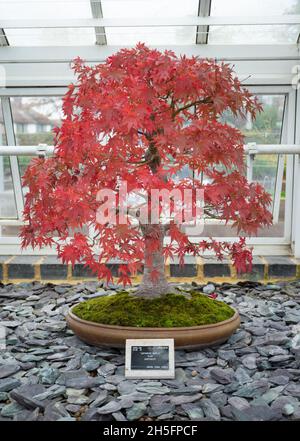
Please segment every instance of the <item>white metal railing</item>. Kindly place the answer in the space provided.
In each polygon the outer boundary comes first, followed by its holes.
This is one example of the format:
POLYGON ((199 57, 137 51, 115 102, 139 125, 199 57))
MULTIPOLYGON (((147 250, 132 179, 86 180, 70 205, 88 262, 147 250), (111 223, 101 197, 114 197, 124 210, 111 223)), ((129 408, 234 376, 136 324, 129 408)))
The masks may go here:
MULTIPOLYGON (((268 144, 263 144, 249 143, 244 146, 246 155, 247 154, 300 154, 300 145, 294 144, 280 144, 276 145, 268 144)), ((22 155, 38 155, 43 151, 47 154, 52 154, 54 150, 54 146, 50 146, 45 144, 40 144, 36 146, 0 146, 0 155, 11 155, 13 151, 13 153, 21 151, 21 153, 16 153, 22 155)))
MULTIPOLYGON (((276 145, 264 144, 249 143, 244 146, 245 152, 248 155, 254 155, 277 154, 300 154, 300 145, 294 144, 280 144, 276 145)), ((54 146, 49 146, 45 144, 40 144, 37 146, 0 146, 0 156, 6 155, 10 155, 35 156, 45 156, 52 155, 54 151, 54 146)))
POLYGON ((277 154, 300 154, 300 145, 292 144, 283 144, 275 145, 263 144, 249 143, 245 145, 245 153, 250 155, 254 155, 277 154))
POLYGON ((11 156, 48 156, 52 155, 54 151, 54 147, 42 144, 37 145, 39 146, 0 146, 0 156, 8 155, 11 156))

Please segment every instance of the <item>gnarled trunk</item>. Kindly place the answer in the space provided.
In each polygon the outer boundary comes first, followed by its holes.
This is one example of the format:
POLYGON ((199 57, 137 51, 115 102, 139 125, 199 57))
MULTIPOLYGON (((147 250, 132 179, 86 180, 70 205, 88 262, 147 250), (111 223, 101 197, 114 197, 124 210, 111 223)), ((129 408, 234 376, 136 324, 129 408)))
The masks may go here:
POLYGON ((172 289, 168 283, 165 274, 165 266, 163 252, 164 226, 157 224, 149 224, 141 226, 145 241, 145 253, 144 272, 142 281, 135 295, 150 298, 157 297, 172 292, 172 289), (157 250, 153 251, 153 247, 150 246, 154 241, 158 241, 158 246, 157 250), (153 275, 153 270, 154 272, 154 278, 153 275))

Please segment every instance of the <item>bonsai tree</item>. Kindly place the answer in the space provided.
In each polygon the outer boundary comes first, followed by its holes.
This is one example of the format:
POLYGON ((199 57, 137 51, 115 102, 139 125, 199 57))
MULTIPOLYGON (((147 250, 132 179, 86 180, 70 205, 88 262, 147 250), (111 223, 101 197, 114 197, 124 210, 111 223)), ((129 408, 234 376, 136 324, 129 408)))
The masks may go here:
POLYGON ((91 67, 76 58, 73 67, 78 79, 76 83, 70 85, 63 101, 64 117, 60 128, 55 129, 55 150, 54 157, 33 159, 24 176, 24 183, 27 187, 24 215, 26 223, 21 232, 23 247, 56 246, 59 258, 68 263, 83 262, 101 279, 112 282, 112 275, 108 263, 113 259, 119 260, 119 283, 130 284, 130 276, 141 270, 144 265, 142 282, 136 294, 154 296, 171 292, 164 273, 164 261, 177 255, 181 264, 186 254, 201 255, 208 250, 213 251, 220 260, 226 255, 230 257, 238 271, 250 271, 252 261, 251 250, 247 249, 244 236, 234 243, 192 239, 176 219, 176 202, 172 196, 168 217, 164 216, 163 201, 158 197, 158 216, 151 223, 151 209, 146 216, 141 214, 143 209, 150 206, 152 190, 191 191, 193 196, 190 211, 195 215, 199 190, 203 195, 203 218, 219 218, 231 223, 237 234, 254 235, 259 228, 271 224, 271 215, 269 211, 270 197, 258 183, 248 183, 245 175, 243 137, 240 131, 221 120, 225 110, 237 116, 249 114, 254 118, 262 106, 241 84, 228 64, 197 58, 178 57, 171 51, 161 52, 147 48, 143 43, 134 48, 121 50, 101 64, 91 67), (119 189, 124 181, 129 195, 133 193, 144 201, 125 205, 119 189), (178 174, 187 167, 191 172, 187 178, 178 179, 178 174), (99 209, 102 219, 109 212, 106 222, 99 222, 99 209))

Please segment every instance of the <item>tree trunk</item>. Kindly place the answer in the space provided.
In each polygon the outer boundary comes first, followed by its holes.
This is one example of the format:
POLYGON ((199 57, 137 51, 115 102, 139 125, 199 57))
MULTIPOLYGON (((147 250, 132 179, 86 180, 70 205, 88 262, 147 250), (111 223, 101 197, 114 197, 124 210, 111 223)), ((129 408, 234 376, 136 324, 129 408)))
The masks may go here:
POLYGON ((143 297, 151 298, 158 297, 174 291, 167 281, 165 274, 165 265, 163 253, 164 227, 159 224, 148 224, 146 225, 142 225, 142 230, 145 241, 145 255, 144 272, 141 284, 135 294, 135 295, 143 297), (151 243, 156 240, 160 241, 157 251, 152 252, 151 243), (151 273, 154 270, 155 272, 155 279, 151 273), (149 265, 149 256, 152 262, 149 265))

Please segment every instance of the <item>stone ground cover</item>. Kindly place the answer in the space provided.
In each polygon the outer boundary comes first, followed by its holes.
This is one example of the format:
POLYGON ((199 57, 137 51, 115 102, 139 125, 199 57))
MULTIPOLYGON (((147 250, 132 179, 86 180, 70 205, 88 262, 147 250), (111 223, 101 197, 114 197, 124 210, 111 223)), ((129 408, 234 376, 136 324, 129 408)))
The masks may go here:
POLYGON ((124 378, 124 351, 107 348, 96 348, 85 344, 76 338, 66 325, 64 317, 69 307, 76 303, 96 296, 113 294, 118 287, 112 286, 106 291, 98 282, 88 282, 77 285, 57 285, 34 283, 24 283, 17 285, 0 285, 0 330, 6 329, 6 348, 0 351, 0 420, 43 420, 47 421, 82 420, 112 421, 155 420, 300 420, 300 281, 272 285, 262 285, 256 282, 243 282, 237 285, 193 286, 193 290, 198 289, 210 294, 216 290, 218 298, 239 309, 242 322, 240 329, 224 344, 216 347, 193 351, 176 350, 176 380, 128 380, 124 378))

